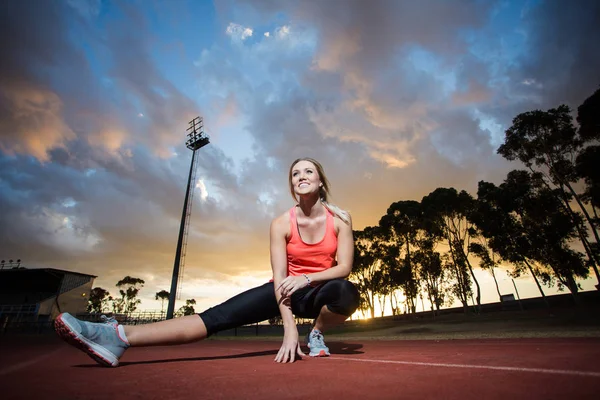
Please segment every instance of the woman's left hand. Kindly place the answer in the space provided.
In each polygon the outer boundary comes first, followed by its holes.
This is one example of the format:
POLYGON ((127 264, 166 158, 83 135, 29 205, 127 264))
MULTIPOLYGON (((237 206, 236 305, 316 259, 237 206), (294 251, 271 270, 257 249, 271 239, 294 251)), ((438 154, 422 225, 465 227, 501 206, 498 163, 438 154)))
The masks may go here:
POLYGON ((309 284, 305 276, 300 275, 298 276, 289 276, 284 279, 281 283, 277 289, 281 292, 282 297, 288 297, 292 295, 296 291, 305 287, 309 284))
POLYGON ((305 355, 301 350, 298 338, 298 332, 296 326, 292 329, 284 329, 284 339, 281 347, 274 361, 281 363, 285 363, 289 362, 292 363, 297 359, 301 359, 305 355))

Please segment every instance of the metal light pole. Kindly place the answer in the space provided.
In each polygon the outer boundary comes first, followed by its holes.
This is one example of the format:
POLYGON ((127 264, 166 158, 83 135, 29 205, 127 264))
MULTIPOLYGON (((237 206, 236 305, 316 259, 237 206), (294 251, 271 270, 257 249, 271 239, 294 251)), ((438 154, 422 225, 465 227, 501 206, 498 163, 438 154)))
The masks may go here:
POLYGON ((188 123, 189 125, 186 143, 186 147, 192 151, 192 158, 183 208, 178 240, 173 270, 171 287, 167 312, 166 319, 172 319, 174 312, 178 289, 178 280, 181 276, 183 270, 187 240, 189 221, 191 213, 193 194, 193 188, 191 188, 195 180, 195 173, 197 164, 196 151, 209 143, 209 137, 204 134, 203 125, 203 118, 197 117, 188 123))

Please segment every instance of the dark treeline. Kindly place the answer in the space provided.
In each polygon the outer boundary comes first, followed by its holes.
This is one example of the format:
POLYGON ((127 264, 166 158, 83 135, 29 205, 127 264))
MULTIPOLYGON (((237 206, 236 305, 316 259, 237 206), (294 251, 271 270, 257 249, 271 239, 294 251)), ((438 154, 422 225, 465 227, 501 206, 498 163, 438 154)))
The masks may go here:
MULTIPOLYGON (((92 313, 100 313, 112 311, 115 314, 122 314, 129 316, 138 311, 138 306, 142 303, 138 296, 145 283, 143 279, 127 276, 117 282, 116 286, 119 290, 120 297, 113 297, 108 290, 100 287, 96 287, 91 290, 88 301, 87 312, 92 313)), ((187 299, 185 304, 178 309, 175 314, 178 316, 188 315, 192 315, 196 312, 193 306, 197 303, 195 299, 187 299)), ((164 311, 165 301, 169 300, 170 293, 164 289, 155 294, 155 300, 161 300, 161 315, 164 311)))
POLYGON ((466 191, 439 187, 419 201, 399 201, 392 204, 377 225, 355 232, 355 260, 351 278, 359 287, 362 297, 361 311, 375 317, 375 301, 383 311, 384 304, 391 304, 393 315, 416 312, 418 298, 428 300, 434 313, 442 307, 459 300, 467 312, 470 300, 477 313, 481 302, 481 287, 474 273, 476 266, 489 272, 494 280, 499 299, 501 295, 494 270, 501 263, 510 265, 509 274, 515 278, 526 273, 533 277, 541 295, 545 299, 544 288, 557 286, 559 290, 568 290, 578 304, 579 280, 587 279, 592 272, 599 283, 600 240, 598 236, 600 195, 600 88, 578 107, 575 123, 572 110, 566 104, 546 111, 536 110, 519 114, 505 133, 505 141, 496 151, 505 159, 520 163, 520 169, 511 170, 500 185, 479 181, 476 197, 466 191), (398 298, 400 293, 405 297, 402 308, 398 298))

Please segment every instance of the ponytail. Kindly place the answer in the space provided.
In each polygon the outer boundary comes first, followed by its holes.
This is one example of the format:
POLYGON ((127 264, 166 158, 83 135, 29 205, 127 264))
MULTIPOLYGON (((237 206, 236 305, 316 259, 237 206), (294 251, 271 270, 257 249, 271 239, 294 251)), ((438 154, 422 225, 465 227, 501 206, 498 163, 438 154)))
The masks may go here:
POLYGON ((322 197, 321 202, 327 210, 328 210, 333 214, 341 219, 344 223, 349 224, 350 224, 350 216, 348 212, 342 209, 335 205, 328 202, 324 199, 322 197))

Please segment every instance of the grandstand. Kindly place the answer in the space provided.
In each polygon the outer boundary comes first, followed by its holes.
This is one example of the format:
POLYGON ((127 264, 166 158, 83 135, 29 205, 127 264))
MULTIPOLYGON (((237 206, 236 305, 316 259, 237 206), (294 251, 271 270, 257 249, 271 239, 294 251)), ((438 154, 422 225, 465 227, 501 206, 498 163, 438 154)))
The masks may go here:
POLYGON ((18 268, 0 270, 0 333, 4 333, 10 328, 30 326, 42 326, 51 322, 60 312, 68 312, 74 314, 86 312, 88 300, 93 283, 96 276, 52 268, 32 269, 18 268))

